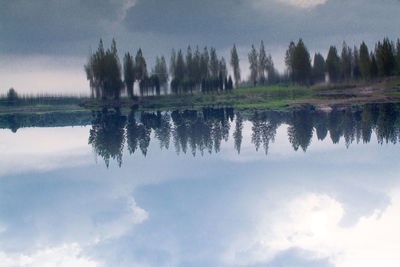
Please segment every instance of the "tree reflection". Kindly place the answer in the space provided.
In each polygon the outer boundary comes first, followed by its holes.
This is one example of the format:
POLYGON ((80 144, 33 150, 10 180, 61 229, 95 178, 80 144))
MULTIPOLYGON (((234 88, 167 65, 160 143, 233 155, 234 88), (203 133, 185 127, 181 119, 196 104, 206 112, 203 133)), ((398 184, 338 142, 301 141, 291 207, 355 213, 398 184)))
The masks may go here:
POLYGON ((107 167, 109 166, 110 158, 116 160, 117 160, 119 167, 122 163, 122 157, 123 149, 125 141, 125 127, 126 117, 121 115, 121 111, 117 110, 113 112, 105 109, 100 112, 95 112, 92 125, 92 129, 90 131, 89 139, 88 143, 92 145, 94 149, 95 153, 103 158, 107 167))
POLYGON ((347 148, 355 142, 369 143, 374 132, 379 144, 388 143, 396 144, 399 137, 399 106, 392 104, 375 104, 357 108, 335 109, 328 113, 307 108, 288 112, 256 111, 242 111, 222 108, 218 109, 206 108, 199 110, 177 110, 170 112, 140 112, 133 110, 125 115, 118 111, 107 111, 95 112, 90 132, 89 143, 93 146, 95 153, 103 158, 108 167, 111 159, 115 159, 120 166, 122 162, 122 156, 126 135, 127 150, 131 155, 140 150, 143 156, 148 155, 151 139, 157 139, 160 149, 170 149, 171 138, 176 154, 189 153, 194 156, 221 152, 222 144, 228 142, 231 134, 233 138, 233 147, 240 155, 242 145, 244 124, 247 120, 251 125, 251 141, 257 152, 261 146, 267 156, 270 144, 274 142, 277 130, 282 124, 287 125, 288 140, 296 152, 300 147, 305 153, 310 145, 315 131, 317 140, 323 140, 329 135, 334 144, 339 143, 342 137, 347 148), (231 132, 231 122, 234 126, 231 132))
POLYGON ((305 152, 310 144, 313 133, 313 122, 310 110, 301 110, 293 112, 291 119, 291 124, 288 129, 289 140, 293 147, 296 152, 300 146, 303 150, 305 152))
POLYGON ((255 146, 257 152, 262 143, 264 150, 267 155, 268 153, 269 145, 270 141, 274 141, 277 129, 283 121, 276 120, 276 114, 263 112, 263 113, 256 112, 248 119, 253 123, 252 132, 252 142, 255 146))

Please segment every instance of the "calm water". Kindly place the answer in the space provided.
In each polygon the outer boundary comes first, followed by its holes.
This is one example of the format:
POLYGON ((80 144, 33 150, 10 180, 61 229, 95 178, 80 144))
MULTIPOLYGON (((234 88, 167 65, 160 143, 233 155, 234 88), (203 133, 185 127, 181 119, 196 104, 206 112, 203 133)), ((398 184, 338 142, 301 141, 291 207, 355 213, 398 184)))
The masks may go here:
POLYGON ((395 105, 371 105, 351 110, 335 110, 329 113, 305 110, 287 113, 240 111, 229 109, 206 109, 199 111, 149 112, 129 112, 108 111, 70 115, 0 116, 0 225, 0 266, 281 266, 400 266, 400 181, 399 146, 400 108, 395 105))

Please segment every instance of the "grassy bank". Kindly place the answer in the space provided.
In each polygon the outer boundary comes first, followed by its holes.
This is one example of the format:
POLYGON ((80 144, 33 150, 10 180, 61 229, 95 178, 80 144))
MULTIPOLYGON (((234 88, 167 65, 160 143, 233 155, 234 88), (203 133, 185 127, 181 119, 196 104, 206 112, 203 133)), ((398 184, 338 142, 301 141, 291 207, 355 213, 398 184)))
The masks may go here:
POLYGON ((79 105, 89 99, 85 97, 66 96, 42 95, 23 95, 12 99, 7 98, 7 96, 0 96, 0 114, 28 113, 35 113, 64 112, 84 111, 86 110, 79 105))
POLYGON ((307 87, 282 85, 262 86, 251 88, 241 88, 226 92, 216 92, 205 94, 197 92, 192 94, 180 95, 146 96, 133 100, 127 97, 122 97, 119 101, 93 99, 78 97, 55 96, 21 97, 11 102, 4 97, 0 98, 0 114, 29 113, 69 112, 78 112, 86 110, 98 110, 104 107, 119 107, 123 109, 130 109, 133 105, 142 110, 168 110, 189 108, 193 109, 207 107, 224 107, 256 109, 287 110, 308 104, 321 109, 328 109, 335 105, 350 106, 371 103, 400 103, 400 76, 370 83, 362 82, 356 83, 326 84, 307 87))
POLYGON ((285 85, 263 86, 251 88, 241 88, 228 92, 216 92, 208 94, 196 93, 184 95, 149 96, 140 98, 134 101, 128 98, 122 98, 119 102, 111 101, 106 101, 91 99, 82 103, 83 107, 91 109, 98 109, 105 106, 112 107, 118 106, 124 108, 128 108, 135 105, 140 109, 145 110, 154 109, 165 110, 189 108, 216 107, 224 107, 281 110, 285 110, 308 104, 321 108, 327 108, 337 105, 355 105, 373 103, 400 102, 400 78, 398 77, 372 83, 344 83, 333 85, 317 85, 309 87, 291 86, 285 85))

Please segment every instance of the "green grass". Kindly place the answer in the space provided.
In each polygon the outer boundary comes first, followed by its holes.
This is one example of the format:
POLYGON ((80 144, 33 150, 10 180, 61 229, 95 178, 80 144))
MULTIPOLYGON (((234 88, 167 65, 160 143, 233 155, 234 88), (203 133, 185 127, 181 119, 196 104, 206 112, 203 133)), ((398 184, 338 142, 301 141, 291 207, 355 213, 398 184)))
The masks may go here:
POLYGON ((127 97, 122 97, 119 101, 111 100, 103 100, 80 97, 56 96, 27 96, 19 97, 17 101, 10 104, 4 96, 0 98, 0 113, 16 113, 20 112, 37 113, 42 113, 60 111, 69 111, 98 110, 104 107, 118 107, 124 110, 129 110, 133 105, 142 110, 162 110, 183 109, 187 108, 194 109, 199 109, 205 107, 228 107, 244 109, 255 109, 288 110, 294 107, 307 104, 316 105, 333 105, 337 104, 352 105, 360 103, 363 104, 375 101, 379 98, 379 101, 400 102, 400 77, 392 77, 382 81, 366 82, 354 82, 335 84, 326 84, 310 86, 310 87, 281 84, 270 86, 245 87, 226 92, 216 92, 208 93, 194 92, 193 94, 175 95, 149 96, 141 97, 134 100, 127 97), (383 89, 370 95, 362 94, 361 91, 368 87, 378 88, 383 89))

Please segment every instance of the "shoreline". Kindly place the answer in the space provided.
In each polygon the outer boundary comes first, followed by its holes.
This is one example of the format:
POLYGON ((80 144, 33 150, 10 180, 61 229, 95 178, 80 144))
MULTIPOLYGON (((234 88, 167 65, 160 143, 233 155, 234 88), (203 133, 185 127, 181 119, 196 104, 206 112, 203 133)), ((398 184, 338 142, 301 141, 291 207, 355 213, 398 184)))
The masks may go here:
POLYGON ((181 109, 200 109, 205 107, 220 108, 259 109, 282 111, 288 111, 306 106, 310 106, 317 110, 328 111, 335 107, 349 107, 367 104, 382 103, 400 103, 400 77, 391 77, 391 78, 371 83, 361 82, 357 83, 353 82, 337 84, 331 84, 315 85, 310 87, 290 86, 284 85, 264 86, 249 88, 240 88, 225 92, 218 92, 207 94, 199 93, 180 95, 172 95, 150 96, 139 97, 134 100, 127 97, 123 97, 119 100, 84 99, 74 104, 9 105, 4 105, 0 106, 0 115, 21 113, 25 114, 40 113, 65 112, 78 112, 95 110, 99 110, 105 108, 119 108, 123 110, 127 110, 133 108, 140 110, 159 110, 161 111, 181 109))

